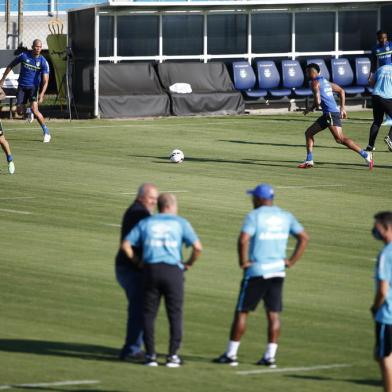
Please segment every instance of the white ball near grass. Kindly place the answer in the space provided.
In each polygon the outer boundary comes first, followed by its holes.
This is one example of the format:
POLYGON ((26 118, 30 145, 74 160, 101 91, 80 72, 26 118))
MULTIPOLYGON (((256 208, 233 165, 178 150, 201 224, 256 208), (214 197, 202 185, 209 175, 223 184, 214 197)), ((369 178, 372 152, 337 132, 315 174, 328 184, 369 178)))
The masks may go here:
POLYGON ((174 149, 170 154, 169 158, 172 163, 180 163, 184 161, 184 154, 181 150, 177 149, 174 149))

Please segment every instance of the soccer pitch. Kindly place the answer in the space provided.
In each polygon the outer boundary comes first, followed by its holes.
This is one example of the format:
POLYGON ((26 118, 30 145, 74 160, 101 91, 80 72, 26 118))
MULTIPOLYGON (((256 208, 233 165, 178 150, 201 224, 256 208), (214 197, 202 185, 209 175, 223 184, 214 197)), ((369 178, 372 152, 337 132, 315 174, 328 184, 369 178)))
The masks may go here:
MULTIPOLYGON (((188 391, 373 391, 381 388, 378 366, 372 359, 373 325, 369 310, 373 297, 373 277, 374 259, 382 244, 372 239, 370 232, 375 212, 391 208, 392 153, 388 152, 383 141, 387 128, 380 129, 373 173, 369 171, 360 156, 336 144, 328 130, 316 136, 315 169, 301 170, 295 167, 305 158, 304 131, 317 116, 290 115, 189 118, 167 118, 151 120, 49 122, 54 141, 47 145, 42 143, 40 129, 18 122, 2 122, 15 158, 16 172, 13 176, 6 174, 6 163, 2 154, 0 163, 1 264, 0 389, 20 390, 35 386, 35 390, 124 392, 137 391, 183 392, 188 391), (137 187, 145 181, 156 183, 161 191, 177 192, 181 214, 192 222, 204 246, 202 257, 186 275, 185 334, 181 353, 186 363, 181 369, 151 368, 117 361, 118 350, 123 344, 127 300, 114 278, 114 258, 119 242, 119 226, 123 212, 134 198, 137 187), (213 364, 211 360, 225 350, 229 329, 238 292, 241 273, 237 266, 236 241, 244 215, 253 207, 245 191, 261 182, 271 183, 276 188, 276 205, 291 211, 304 225, 312 239, 304 256, 288 274, 285 287, 282 332, 277 359, 278 371, 267 372, 254 364, 262 355, 265 345, 266 323, 262 306, 252 315, 239 352, 240 365, 236 368, 213 364), (176 147, 185 152, 185 163, 171 164, 167 156, 176 147)), ((344 123, 345 132, 362 146, 366 146, 372 113, 352 113, 344 123)), ((162 304, 156 334, 158 353, 167 353, 168 328, 162 304)))

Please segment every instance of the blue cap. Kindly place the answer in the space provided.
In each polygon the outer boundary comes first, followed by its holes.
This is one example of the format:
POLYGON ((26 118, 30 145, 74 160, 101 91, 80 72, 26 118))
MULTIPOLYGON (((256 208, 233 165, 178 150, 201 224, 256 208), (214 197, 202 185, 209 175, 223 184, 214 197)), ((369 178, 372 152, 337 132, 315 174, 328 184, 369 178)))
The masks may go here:
POLYGON ((258 198, 260 198, 270 200, 274 199, 274 191, 272 187, 268 184, 260 184, 253 189, 247 191, 247 194, 250 194, 258 198))

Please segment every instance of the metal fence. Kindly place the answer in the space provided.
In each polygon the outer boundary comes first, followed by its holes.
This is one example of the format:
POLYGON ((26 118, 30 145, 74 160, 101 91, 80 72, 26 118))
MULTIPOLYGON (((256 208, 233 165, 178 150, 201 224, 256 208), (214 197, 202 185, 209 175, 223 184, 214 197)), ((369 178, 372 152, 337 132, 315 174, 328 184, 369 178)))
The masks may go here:
POLYGON ((18 37, 24 47, 25 46, 30 47, 34 39, 40 39, 43 44, 43 48, 47 49, 46 37, 50 34, 49 25, 57 21, 56 25, 62 25, 64 34, 67 34, 67 16, 63 14, 55 16, 43 15, 23 15, 20 36, 19 38, 18 36, 18 15, 11 15, 8 22, 8 38, 7 35, 7 23, 0 23, 0 49, 15 49, 18 47, 18 37))

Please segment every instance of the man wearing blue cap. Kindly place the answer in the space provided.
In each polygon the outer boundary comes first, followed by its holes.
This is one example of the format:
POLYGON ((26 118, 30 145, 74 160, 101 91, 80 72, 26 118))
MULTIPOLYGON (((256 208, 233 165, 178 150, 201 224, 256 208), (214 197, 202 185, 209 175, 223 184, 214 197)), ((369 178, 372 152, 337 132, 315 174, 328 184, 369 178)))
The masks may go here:
POLYGON ((253 197, 254 210, 247 214, 239 236, 238 243, 239 265, 244 272, 228 344, 226 352, 214 360, 214 362, 234 366, 238 365, 237 354, 241 338, 245 331, 247 318, 250 311, 254 311, 261 300, 264 302, 268 324, 268 343, 264 354, 257 364, 273 368, 277 366, 275 360, 280 332, 280 321, 279 314, 282 310, 282 291, 286 268, 291 268, 302 255, 307 245, 309 238, 303 227, 292 214, 273 205, 274 191, 269 184, 260 184, 254 189, 248 191, 253 197), (297 241, 295 249, 290 258, 286 259, 286 252, 289 235, 294 236, 297 241))

